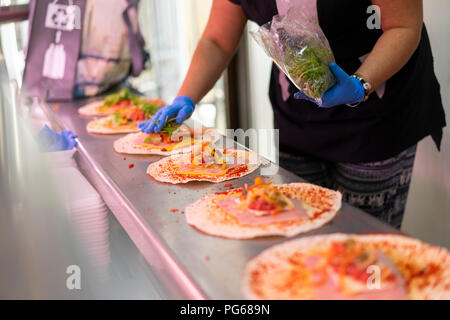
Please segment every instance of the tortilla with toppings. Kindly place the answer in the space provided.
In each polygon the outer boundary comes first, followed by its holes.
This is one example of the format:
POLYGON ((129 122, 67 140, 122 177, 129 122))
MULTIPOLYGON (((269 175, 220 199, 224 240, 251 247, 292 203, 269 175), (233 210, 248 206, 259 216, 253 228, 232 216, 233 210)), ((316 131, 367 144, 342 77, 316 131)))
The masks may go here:
POLYGON ((295 183, 280 185, 274 185, 265 183, 258 177, 253 186, 229 190, 220 193, 207 195, 186 208, 186 220, 188 224, 210 235, 236 239, 247 239, 264 236, 284 236, 289 237, 318 228, 333 219, 341 205, 341 193, 307 183, 295 183))
POLYGON ((251 173, 257 169, 260 165, 260 158, 254 153, 246 150, 226 149, 215 149, 214 146, 208 143, 197 146, 189 153, 173 155, 153 163, 148 166, 147 173, 158 181, 175 184, 193 181, 207 181, 217 183, 241 177, 251 173))
POLYGON ((421 241, 400 235, 364 235, 333 234, 309 237, 290 241, 266 250, 248 263, 244 272, 243 285, 244 296, 249 299, 344 299, 371 300, 386 299, 390 300, 419 299, 450 299, 450 253, 445 249, 425 244, 421 241))
POLYGON ((79 114, 83 116, 93 117, 96 116, 107 116, 117 112, 123 111, 129 107, 137 106, 145 104, 153 105, 156 109, 166 104, 162 99, 150 99, 133 94, 127 89, 124 89, 116 93, 107 96, 104 100, 91 102, 82 107, 78 109, 79 114))
POLYGON ((206 142, 214 143, 219 139, 220 135, 214 128, 190 128, 184 125, 182 125, 173 132, 169 132, 162 130, 158 133, 152 133, 148 134, 140 132, 141 133, 132 133, 114 142, 114 150, 119 153, 134 154, 143 154, 170 155, 180 153, 185 153, 191 151, 194 146, 199 143, 206 142))
POLYGON ((149 120, 157 111, 157 107, 153 105, 141 105, 139 106, 132 106, 114 113, 110 116, 90 121, 87 126, 87 130, 89 133, 104 134, 113 134, 126 133, 139 132, 140 130, 138 126, 139 123, 149 120))

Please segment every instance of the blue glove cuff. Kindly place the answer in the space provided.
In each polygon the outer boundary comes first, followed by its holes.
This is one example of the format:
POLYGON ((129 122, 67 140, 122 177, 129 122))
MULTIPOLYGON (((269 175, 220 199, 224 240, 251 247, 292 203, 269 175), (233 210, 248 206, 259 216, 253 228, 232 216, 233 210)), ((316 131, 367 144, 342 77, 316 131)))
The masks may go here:
POLYGON ((354 104, 362 102, 365 96, 365 90, 363 85, 359 79, 352 77, 352 81, 357 85, 355 85, 356 89, 355 92, 355 96, 354 100, 349 104, 354 104))
POLYGON ((191 98, 187 96, 177 96, 174 100, 174 102, 181 102, 191 105, 193 109, 195 108, 195 104, 191 98))

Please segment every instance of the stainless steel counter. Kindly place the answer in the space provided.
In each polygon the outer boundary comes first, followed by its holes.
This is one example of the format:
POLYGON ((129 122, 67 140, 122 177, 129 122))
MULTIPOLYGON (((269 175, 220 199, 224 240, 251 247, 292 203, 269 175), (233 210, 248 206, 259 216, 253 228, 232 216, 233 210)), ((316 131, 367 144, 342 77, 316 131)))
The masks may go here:
MULTIPOLYGON (((158 284, 172 298, 205 299, 241 299, 240 282, 242 273, 247 262, 265 249, 289 239, 278 237, 269 237, 252 240, 230 240, 208 236, 188 226, 181 211, 188 205, 206 194, 225 190, 224 184, 232 183, 235 188, 247 183, 251 184, 254 178, 261 174, 259 170, 243 178, 218 184, 199 182, 182 185, 172 185, 160 183, 145 174, 149 163, 159 160, 158 156, 135 156, 116 154, 111 146, 120 135, 110 136, 91 135, 86 132, 85 127, 89 119, 79 117, 76 109, 87 101, 80 101, 73 103, 59 103, 59 108, 55 108, 54 113, 63 126, 79 135, 78 163, 102 196, 114 215, 145 258, 158 279, 158 284), (130 163, 134 164, 134 168, 129 168, 130 163), (179 212, 170 212, 177 208, 179 212)), ((320 229, 300 236, 338 232, 357 233, 389 232, 394 234, 398 231, 363 212, 344 203, 340 212, 332 222, 320 229)), ((302 180, 281 168, 270 180, 276 183, 286 183, 302 180)))

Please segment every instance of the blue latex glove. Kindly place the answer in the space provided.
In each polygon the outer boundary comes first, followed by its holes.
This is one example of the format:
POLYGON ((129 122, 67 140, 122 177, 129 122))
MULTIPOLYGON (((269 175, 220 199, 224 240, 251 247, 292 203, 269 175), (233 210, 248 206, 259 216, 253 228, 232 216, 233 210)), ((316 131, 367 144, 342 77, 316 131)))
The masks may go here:
POLYGON ((46 125, 38 132, 38 140, 40 144, 43 151, 47 152, 51 152, 67 150, 71 150, 76 146, 77 142, 75 139, 78 136, 70 131, 64 130, 59 134, 52 130, 46 125))
POLYGON ((171 105, 165 106, 159 109, 155 115, 149 120, 145 122, 139 124, 139 128, 140 128, 142 132, 149 133, 153 132, 156 133, 161 130, 168 119, 176 118, 176 122, 180 124, 188 118, 193 112, 195 108, 195 104, 189 97, 185 96, 179 96, 174 99, 171 105))
POLYGON ((338 105, 355 104, 363 100, 364 96, 364 88, 361 82, 357 79, 348 75, 348 74, 335 63, 330 64, 330 68, 336 78, 337 83, 323 94, 322 99, 322 104, 319 104, 314 100, 308 97, 302 92, 298 92, 294 94, 294 99, 301 99, 310 101, 323 108, 330 108, 338 105))

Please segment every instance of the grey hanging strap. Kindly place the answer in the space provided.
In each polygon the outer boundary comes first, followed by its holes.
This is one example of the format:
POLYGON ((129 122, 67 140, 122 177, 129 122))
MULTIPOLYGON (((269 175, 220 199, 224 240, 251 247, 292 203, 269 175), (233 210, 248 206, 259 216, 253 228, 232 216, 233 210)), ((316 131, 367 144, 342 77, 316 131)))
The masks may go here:
POLYGON ((125 23, 127 27, 127 36, 128 36, 130 52, 132 68, 132 76, 138 76, 143 69, 146 61, 149 58, 148 53, 144 52, 145 41, 141 34, 139 28, 137 32, 134 32, 130 17, 130 10, 134 8, 137 13, 137 7, 140 0, 127 0, 128 5, 122 14, 125 23))

